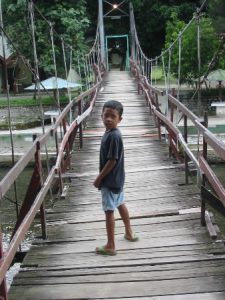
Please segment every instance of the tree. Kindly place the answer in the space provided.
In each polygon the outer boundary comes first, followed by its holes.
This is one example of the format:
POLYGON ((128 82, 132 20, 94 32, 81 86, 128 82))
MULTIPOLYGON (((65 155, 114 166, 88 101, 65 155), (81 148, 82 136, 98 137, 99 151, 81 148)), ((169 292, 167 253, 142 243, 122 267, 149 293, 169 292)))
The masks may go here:
POLYGON ((209 15, 212 17, 215 28, 216 29, 218 33, 224 33, 225 35, 225 1, 223 0, 211 0, 210 2, 209 0, 208 9, 209 15))
MULTIPOLYGON (((71 45, 77 52, 84 52, 87 46, 85 44, 85 34, 89 25, 89 20, 86 11, 86 0, 71 1, 67 0, 56 0, 52 1, 48 0, 40 0, 36 1, 38 9, 35 9, 35 35, 37 46, 37 52, 41 70, 44 71, 45 75, 53 74, 54 70, 50 32, 50 28, 47 22, 43 19, 41 15, 53 24, 54 29, 58 34, 54 33, 55 52, 58 66, 59 74, 64 72, 61 42, 61 36, 64 40, 66 45, 71 45)), ((26 0, 21 0, 16 2, 12 0, 5 0, 3 4, 4 16, 6 16, 4 21, 7 33, 14 44, 26 58, 33 62, 33 55, 31 29, 31 22, 29 17, 29 13, 26 0)), ((66 49, 68 58, 70 49, 66 49)))
POLYGON ((200 6, 200 1, 198 0, 193 1, 171 0, 150 0, 133 0, 134 10, 137 30, 140 43, 143 50, 145 54, 149 57, 154 57, 160 54, 165 42, 166 26, 167 21, 171 19, 171 14, 176 13, 179 19, 188 22, 192 18, 193 14, 198 6, 200 6))
MULTIPOLYGON (((181 82, 188 81, 186 80, 198 78, 199 74, 198 65, 197 42, 197 28, 196 21, 193 21, 189 27, 186 30, 182 36, 182 40, 181 67, 181 82)), ((205 16, 200 18, 200 40, 201 62, 201 75, 205 74, 212 59, 219 46, 220 41, 212 24, 212 19, 205 16)), ((184 28, 186 24, 182 21, 178 19, 176 14, 172 15, 172 20, 167 22, 166 31, 166 36, 165 49, 169 48, 171 44, 178 36, 180 31, 184 28)), ((179 58, 178 51, 178 42, 172 47, 171 64, 171 72, 178 76, 178 62, 179 58)), ((168 62, 168 56, 167 59, 168 62)))

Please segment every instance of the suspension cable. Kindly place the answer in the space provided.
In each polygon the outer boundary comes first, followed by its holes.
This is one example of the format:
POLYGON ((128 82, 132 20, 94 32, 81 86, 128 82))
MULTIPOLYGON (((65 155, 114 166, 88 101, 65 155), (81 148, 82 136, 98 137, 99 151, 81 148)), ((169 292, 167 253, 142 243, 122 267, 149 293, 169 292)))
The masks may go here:
MULTIPOLYGON (((82 77, 80 63, 79 53, 77 56, 78 70, 81 82, 81 91, 83 91, 82 77)), ((71 50, 72 52, 72 47, 71 50)))
POLYGON ((169 94, 171 91, 171 85, 170 87, 171 81, 171 63, 172 49, 169 49, 169 53, 168 66, 168 84, 169 94))
POLYGON ((84 71, 86 84, 86 89, 90 88, 89 87, 88 84, 88 80, 87 75, 88 77, 87 73, 86 62, 84 56, 82 56, 83 64, 84 71))
MULTIPOLYGON (((69 99, 69 103, 71 103, 72 99, 71 93, 71 89, 69 88, 68 79, 68 72, 66 60, 65 49, 64 40, 65 39, 61 38, 62 49, 63 55, 64 66, 66 79, 67 87, 67 92, 69 99)), ((72 122, 72 111, 70 107, 70 111, 69 116, 70 114, 69 120, 69 124, 73 123, 72 122)), ((71 69, 71 60, 70 62, 70 71, 71 69)))
MULTIPOLYGON (((15 162, 15 158, 14 145, 13 135, 11 119, 11 113, 10 96, 9 91, 8 76, 8 72, 6 62, 6 58, 5 41, 5 37, 3 29, 3 21, 1 0, 0 3, 0 18, 1 30, 2 46, 4 62, 4 70, 5 78, 6 90, 7 98, 8 118, 8 123, 10 135, 11 149, 12 166, 14 166, 15 162)), ((18 196, 17 189, 17 185, 15 180, 13 185, 14 187, 15 204, 16 210, 16 214, 18 220, 19 212, 18 196)))
POLYGON ((155 75, 155 85, 156 87, 156 82, 157 82, 156 78, 158 63, 158 59, 156 56, 155 63, 155 73, 154 71, 155 75))
MULTIPOLYGON (((45 132, 44 115, 44 111, 42 103, 41 95, 40 90, 40 82, 39 71, 38 62, 37 51, 35 35, 34 16, 33 2, 31 1, 29 1, 29 9, 31 24, 31 29, 33 48, 34 62, 36 78, 37 87, 38 95, 39 105, 41 117, 42 131, 44 135, 45 132)), ((47 169, 48 173, 50 172, 49 159, 49 158, 47 146, 45 143, 46 162, 47 169)), ((50 193, 52 199, 52 191, 50 187, 50 193)))
POLYGON ((153 69, 152 60, 150 62, 151 74, 150 81, 152 87, 153 75, 153 69))
POLYGON ((162 64, 163 68, 164 79, 166 90, 166 95, 168 95, 168 91, 167 76, 165 66, 164 55, 161 55, 162 60, 162 64))
POLYGON ((178 39, 179 44, 179 48, 178 52, 179 50, 178 57, 178 76, 177 87, 178 85, 177 92, 177 97, 178 101, 180 97, 181 79, 181 58, 182 42, 182 35, 179 35, 179 41, 178 39))
POLYGON ((58 78, 57 69, 56 58, 55 51, 54 38, 53 27, 52 23, 49 24, 50 28, 50 35, 52 48, 52 52, 54 68, 55 76, 56 80, 55 84, 56 82, 56 98, 58 106, 58 108, 59 114, 61 112, 60 103, 59 91, 58 86, 58 78))
MULTIPOLYGON (((182 36, 192 23, 195 19, 197 17, 193 16, 192 18, 184 27, 180 32, 180 33, 177 38, 173 41, 167 49, 162 52, 158 59, 161 58, 161 55, 166 53, 170 51, 177 42, 179 42, 179 38, 180 34, 182 36)), ((137 36, 137 32, 136 28, 135 21, 134 22, 134 27, 133 25, 134 36, 136 47, 141 49, 139 41, 137 36)), ((207 0, 204 0, 201 6, 198 10, 198 13, 202 12, 206 4, 207 0)), ((150 59, 145 56, 143 52, 142 52, 144 57, 148 60, 150 61, 154 61, 158 58, 153 59, 150 59)), ((134 21, 135 20, 133 12, 133 10, 132 9, 132 14, 131 18, 132 17, 134 21)))
POLYGON ((201 95, 200 79, 201 69, 201 55, 200 50, 201 52, 200 45, 200 19, 199 12, 197 12, 196 22, 197 24, 197 52, 198 68, 198 108, 200 108, 199 105, 200 107, 201 95))

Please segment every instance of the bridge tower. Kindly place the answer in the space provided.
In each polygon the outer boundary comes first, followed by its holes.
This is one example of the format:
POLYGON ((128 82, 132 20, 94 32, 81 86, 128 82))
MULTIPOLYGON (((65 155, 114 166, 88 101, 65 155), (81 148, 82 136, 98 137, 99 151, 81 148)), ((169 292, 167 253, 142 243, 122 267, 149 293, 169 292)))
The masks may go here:
POLYGON ((133 6, 130 0, 127 7, 123 9, 123 5, 128 3, 126 1, 110 0, 98 0, 99 24, 100 44, 101 60, 106 66, 109 71, 109 55, 110 45, 112 39, 123 39, 123 41, 126 45, 124 64, 126 70, 129 66, 129 60, 130 52, 133 57, 134 55, 134 33, 135 29, 133 11, 133 6), (130 22, 129 23, 130 28, 126 34, 121 34, 105 35, 105 24, 104 19, 118 20, 125 17, 129 17, 130 22))

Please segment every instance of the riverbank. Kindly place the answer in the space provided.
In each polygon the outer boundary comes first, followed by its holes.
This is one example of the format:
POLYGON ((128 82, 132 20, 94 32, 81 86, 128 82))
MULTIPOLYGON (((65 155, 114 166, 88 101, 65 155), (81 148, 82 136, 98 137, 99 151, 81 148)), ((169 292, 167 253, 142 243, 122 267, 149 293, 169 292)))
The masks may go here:
MULTIPOLYGON (((31 128, 23 130, 14 130, 13 133, 13 138, 14 160, 17 161, 25 154, 32 145, 33 143, 33 135, 35 135, 40 136, 43 132, 43 131, 42 127, 34 127, 36 128, 31 128)), ((12 151, 10 134, 8 130, 3 130, 1 131, 0 132, 0 141, 1 145, 0 150, 0 166, 5 167, 9 166, 11 164, 12 158, 12 151)), ((51 156, 55 156, 56 154, 55 140, 53 136, 48 142, 47 148, 48 150, 48 155, 51 156)), ((44 160, 46 157, 46 153, 44 149, 41 153, 41 156, 44 160)), ((50 130, 51 126, 52 125, 46 125, 45 128, 45 132, 49 130, 50 130)))

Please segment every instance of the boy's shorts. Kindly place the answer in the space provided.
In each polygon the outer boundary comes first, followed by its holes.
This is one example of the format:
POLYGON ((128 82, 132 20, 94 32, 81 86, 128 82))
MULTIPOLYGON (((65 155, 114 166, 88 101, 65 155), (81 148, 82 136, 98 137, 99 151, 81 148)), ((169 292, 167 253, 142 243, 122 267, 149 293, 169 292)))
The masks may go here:
POLYGON ((102 187, 101 189, 102 199, 102 206, 104 211, 113 211, 122 204, 123 204, 124 200, 124 193, 122 190, 120 193, 116 194, 111 191, 107 188, 106 187, 102 187))

